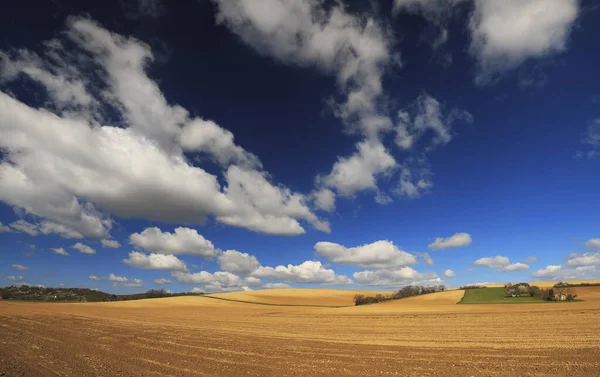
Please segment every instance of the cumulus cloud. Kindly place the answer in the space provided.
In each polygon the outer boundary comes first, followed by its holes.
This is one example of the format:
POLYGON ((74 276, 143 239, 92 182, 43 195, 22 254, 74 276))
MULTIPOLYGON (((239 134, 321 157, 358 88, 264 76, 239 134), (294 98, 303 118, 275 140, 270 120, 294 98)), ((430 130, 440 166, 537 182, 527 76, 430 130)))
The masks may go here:
POLYGON ((217 259, 219 265, 222 270, 238 275, 247 276, 261 266, 256 257, 247 253, 243 253, 235 250, 227 250, 220 254, 217 259))
POLYGON ((51 249, 53 253, 65 256, 69 256, 70 254, 63 248, 51 248, 51 249))
POLYGON ((475 0, 475 8, 469 22, 469 29, 471 33, 471 41, 470 52, 477 61, 477 67, 476 83, 485 84, 496 78, 506 71, 516 67, 528 59, 545 57, 566 50, 568 40, 573 24, 579 14, 579 0, 475 0))
POLYGON ((538 258, 536 256, 533 256, 529 257, 522 261, 522 263, 529 264, 529 263, 533 263, 537 262, 538 258))
POLYGON ((352 280, 343 275, 338 275, 331 269, 327 269, 318 261, 306 261, 299 265, 288 264, 287 266, 280 265, 275 267, 267 267, 261 266, 251 274, 256 277, 283 281, 289 283, 310 283, 319 284, 340 285, 351 284, 352 280))
POLYGON ((85 254, 94 254, 96 253, 94 249, 89 246, 86 245, 79 242, 72 246, 72 248, 77 250, 85 254))
POLYGON ((165 278, 158 278, 160 279, 155 279, 154 282, 155 284, 160 285, 170 284, 173 282, 169 279, 165 278))
POLYGON ((337 162, 333 166, 331 171, 327 176, 318 177, 317 181, 328 187, 335 188, 340 195, 344 197, 353 197, 357 192, 369 189, 374 191, 377 187, 377 178, 383 176, 390 175, 397 166, 397 162, 380 141, 364 140, 356 144, 357 152, 350 157, 339 157, 337 162))
POLYGON ((585 246, 591 248, 600 248, 600 238, 596 238, 586 241, 585 246))
POLYGON ((47 42, 44 57, 22 49, 1 55, 2 81, 14 81, 27 77, 45 88, 48 99, 46 108, 34 108, 0 91, 0 147, 6 154, 0 165, 0 200, 70 231, 64 235, 106 239, 113 225, 112 216, 189 224, 202 224, 209 215, 223 223, 265 233, 282 234, 300 234, 306 232, 298 220, 306 221, 321 230, 328 231, 330 225, 309 210, 307 197, 280 185, 272 184, 256 158, 233 142, 233 135, 212 121, 191 117, 188 111, 180 106, 169 104, 156 83, 145 72, 154 57, 148 45, 138 40, 109 32, 93 21, 80 18, 69 18, 66 31, 60 38, 47 42), (210 156, 223 170, 225 186, 220 185, 218 177, 190 164, 184 152, 210 156), (123 120, 121 125, 112 125, 104 116, 108 112, 123 120), (132 175, 131 165, 137 167, 132 175))
POLYGON ((498 255, 499 256, 480 258, 473 263, 478 266, 481 266, 495 269, 502 272, 511 272, 515 271, 526 270, 530 268, 530 266, 524 263, 519 262, 515 263, 510 263, 510 258, 506 257, 498 255))
POLYGON ((117 276, 113 273, 110 273, 108 277, 108 280, 116 282, 122 282, 120 283, 127 282, 128 280, 128 279, 124 277, 117 276))
POLYGON ((588 252, 583 254, 575 253, 570 254, 567 258, 567 266, 581 266, 596 265, 600 265, 600 252, 588 252))
POLYGON ((29 267, 18 264, 12 264, 12 267, 15 269, 20 271, 29 270, 29 267))
POLYGON ((559 265, 549 265, 544 269, 540 269, 530 275, 535 278, 553 280, 569 280, 588 279, 594 277, 597 271, 596 266, 584 266, 573 268, 565 268, 559 265))
POLYGON ((438 250, 446 248, 454 248, 466 246, 471 245, 472 241, 471 235, 467 233, 456 233, 451 236, 446 238, 438 237, 434 240, 435 241, 427 246, 433 250, 438 250))
POLYGON ((163 232, 157 227, 145 228, 141 233, 134 233, 130 235, 130 243, 139 248, 158 254, 174 254, 172 255, 184 254, 201 256, 207 258, 211 258, 217 255, 217 251, 212 242, 206 239, 194 229, 183 227, 176 228, 173 233, 163 232))
POLYGON ((6 276, 6 279, 13 281, 24 281, 23 276, 6 276))
POLYGON ((421 273, 410 267, 403 267, 403 268, 391 270, 368 270, 354 273, 353 278, 357 283, 362 285, 377 286, 393 288, 409 285, 429 285, 442 284, 443 282, 434 272, 421 273))
POLYGON ((314 191, 312 195, 314 204, 316 208, 329 212, 335 211, 335 203, 336 197, 334 192, 328 189, 324 188, 319 190, 314 191))
POLYGON ((171 272, 174 279, 181 283, 188 284, 199 284, 204 286, 203 291, 208 292, 225 292, 245 290, 249 290, 248 285, 257 283, 255 279, 249 281, 229 272, 219 271, 212 273, 205 271, 201 271, 197 273, 171 272))
POLYGON ((371 268, 375 269, 384 268, 388 268, 411 265, 416 263, 416 258, 415 256, 400 249, 390 241, 382 240, 367 244, 348 248, 340 244, 329 242, 319 242, 315 244, 314 248, 318 255, 322 256, 336 263, 356 265, 365 268, 371 268))
POLYGON ((448 269, 444 271, 444 276, 450 278, 455 277, 456 275, 456 274, 453 270, 449 269, 448 269))
POLYGON ((159 270, 172 271, 187 272, 188 270, 186 264, 174 255, 156 254, 153 253, 148 255, 140 252, 131 251, 127 259, 123 259, 123 263, 136 268, 152 270, 159 270))
POLYGON ((121 245, 118 241, 114 240, 106 239, 102 239, 101 242, 102 247, 107 248, 117 248, 121 247, 121 245))

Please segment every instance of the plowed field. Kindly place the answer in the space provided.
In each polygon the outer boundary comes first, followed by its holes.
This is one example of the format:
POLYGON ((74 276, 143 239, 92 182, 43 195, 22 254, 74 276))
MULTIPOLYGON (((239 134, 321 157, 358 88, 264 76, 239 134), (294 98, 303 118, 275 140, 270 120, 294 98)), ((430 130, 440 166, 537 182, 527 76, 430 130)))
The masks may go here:
MULTIPOLYGON (((195 297, 172 298, 110 303, 66 304, 29 303, 0 301, 0 376, 186 376, 600 376, 600 287, 577 288, 577 294, 586 301, 572 303, 491 305, 456 305, 463 291, 451 291, 368 306, 337 308, 269 306, 195 297)), ((301 290, 287 290, 283 293, 269 292, 223 296, 245 301, 263 299, 265 295, 276 301, 285 296, 285 303, 298 302, 292 297, 304 297, 301 290)), ((330 290, 323 290, 324 299, 319 299, 319 291, 309 290, 307 296, 335 306, 357 293, 340 292, 339 297, 330 290)))

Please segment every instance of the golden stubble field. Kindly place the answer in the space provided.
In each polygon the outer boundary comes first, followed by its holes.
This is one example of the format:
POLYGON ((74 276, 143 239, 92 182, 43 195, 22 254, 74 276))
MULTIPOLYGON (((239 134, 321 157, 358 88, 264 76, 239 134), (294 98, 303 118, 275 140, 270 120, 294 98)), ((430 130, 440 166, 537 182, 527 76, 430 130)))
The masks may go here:
MULTIPOLYGON (((576 289, 583 302, 548 304, 456 305, 462 296, 463 291, 451 291, 368 306, 335 308, 258 305, 198 297, 172 298, 110 303, 64 304, 29 303, 0 301, 0 376, 237 376, 600 376, 600 286, 576 289)), ((352 297, 359 291, 285 289, 266 291, 216 295, 228 299, 287 304, 324 305, 352 305, 352 297)))

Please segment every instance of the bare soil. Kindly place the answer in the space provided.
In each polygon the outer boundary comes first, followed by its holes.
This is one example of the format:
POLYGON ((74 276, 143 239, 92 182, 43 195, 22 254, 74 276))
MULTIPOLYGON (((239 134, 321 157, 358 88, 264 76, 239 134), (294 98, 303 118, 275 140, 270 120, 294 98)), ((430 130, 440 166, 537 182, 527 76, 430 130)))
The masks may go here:
MULTIPOLYGON (((600 376, 600 287, 576 288, 582 302, 556 304, 456 305, 463 291, 452 291, 359 307, 331 308, 268 306, 233 302, 196 297, 184 297, 123 302, 78 304, 50 304, 0 301, 0 376, 22 377, 53 376, 326 376, 600 376)), ((286 304, 302 290, 285 290, 286 304)), ((305 295, 318 298, 319 293, 312 290, 305 295)), ((323 296, 332 296, 331 290, 323 290, 323 296)), ((276 300, 277 292, 272 291, 270 300, 276 300)), ((244 300, 244 295, 238 294, 235 299, 244 300)))

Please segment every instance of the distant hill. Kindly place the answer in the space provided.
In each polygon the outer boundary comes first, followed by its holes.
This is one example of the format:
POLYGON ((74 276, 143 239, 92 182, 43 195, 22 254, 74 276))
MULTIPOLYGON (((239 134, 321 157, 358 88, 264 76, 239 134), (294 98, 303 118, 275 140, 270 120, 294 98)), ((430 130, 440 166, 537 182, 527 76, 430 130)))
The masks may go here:
POLYGON ((0 297, 4 300, 39 301, 52 302, 99 302, 120 301, 167 297, 203 295, 205 293, 193 293, 189 292, 171 293, 165 290, 150 290, 144 293, 117 295, 87 288, 61 288, 42 287, 23 285, 0 288, 0 297))

